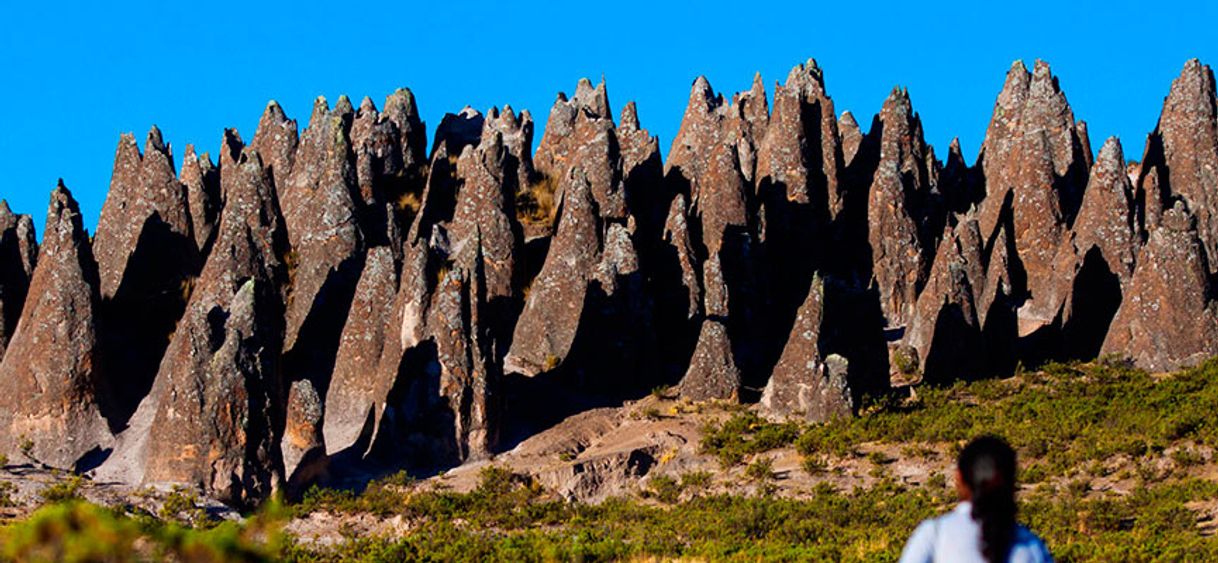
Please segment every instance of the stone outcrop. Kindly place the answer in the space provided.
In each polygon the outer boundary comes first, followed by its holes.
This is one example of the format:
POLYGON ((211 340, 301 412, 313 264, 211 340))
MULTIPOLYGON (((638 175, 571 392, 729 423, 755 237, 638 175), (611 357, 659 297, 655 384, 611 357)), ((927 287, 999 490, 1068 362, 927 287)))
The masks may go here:
MULTIPOLYGON (((193 278, 198 272, 200 261, 189 201, 189 188, 176 179, 172 154, 157 127, 149 131, 142 155, 131 135, 122 135, 117 149, 110 191, 102 209, 94 244, 100 277, 101 307, 99 311, 106 329, 101 335, 109 352, 106 358, 112 372, 125 374, 114 383, 120 388, 111 416, 121 421, 132 412, 151 384, 165 348, 183 311, 193 278)), ((203 182, 201 169, 195 160, 197 176, 191 180, 203 182)))
POLYGON ((767 416, 776 420, 793 419, 816 423, 853 415, 853 402, 848 381, 848 362, 840 355, 823 353, 821 346, 821 336, 824 319, 824 282, 819 278, 814 278, 806 299, 800 308, 783 352, 761 396, 760 409, 767 416))
POLYGON ((285 477, 290 487, 297 488, 302 484, 313 482, 323 474, 327 460, 323 436, 323 404, 317 392, 308 380, 299 380, 291 384, 287 397, 284 432, 281 444, 285 477))
POLYGON ((877 122, 882 131, 879 162, 869 192, 867 219, 869 245, 871 250, 872 274, 878 285, 882 308, 889 326, 904 327, 913 317, 913 308, 927 276, 932 254, 927 247, 930 238, 921 232, 928 201, 935 186, 918 116, 913 111, 907 91, 895 88, 885 102, 877 122))
POLYGON ((212 162, 208 152, 197 156, 193 145, 187 145, 181 170, 179 174, 179 181, 186 187, 189 212, 197 249, 205 257, 210 247, 213 232, 218 221, 222 202, 219 170, 212 162))
POLYGON ((976 377, 986 372, 986 356, 978 307, 985 284, 985 265, 982 260, 983 242, 976 219, 968 218, 956 225, 946 227, 937 250, 926 284, 918 299, 905 341, 916 351, 918 371, 935 380, 946 381, 963 378, 976 377))
POLYGON ((560 366, 569 353, 577 332, 590 277, 599 261, 602 236, 600 220, 592 193, 592 186, 582 168, 575 167, 568 172, 561 188, 563 196, 556 232, 541 270, 531 285, 524 308, 516 325, 511 348, 504 361, 504 370, 532 376, 552 370, 560 366))
POLYGON ((1030 74, 1020 61, 1012 66, 997 101, 980 155, 985 183, 985 197, 980 206, 979 223, 983 237, 992 238, 1005 214, 1009 214, 1013 228, 1009 232, 1026 280, 1025 294, 1012 296, 1018 304, 1019 336, 1026 336, 1055 323, 1065 297, 1058 282, 1059 272, 1055 271, 1057 252, 1066 236, 1067 226, 1077 212, 1090 164, 1090 149, 1085 128, 1076 123, 1065 96, 1046 62, 1038 61, 1030 74))
POLYGON ((842 151, 834 106, 825 89, 824 75, 815 60, 810 59, 804 64, 798 65, 791 70, 784 85, 776 86, 774 94, 774 106, 766 136, 760 147, 757 159, 758 190, 765 191, 764 184, 769 183, 783 193, 788 201, 820 207, 819 212, 835 216, 842 206, 842 188, 839 178, 842 171, 842 151))
POLYGON ((1180 74, 1173 82, 1164 103, 1156 129, 1150 136, 1142 165, 1142 177, 1139 183, 1144 195, 1148 218, 1159 211, 1158 207, 1171 205, 1168 198, 1183 198, 1198 221, 1197 226, 1211 268, 1215 267, 1218 248, 1218 192, 1214 191, 1218 183, 1218 105, 1216 101, 1215 78, 1211 68, 1194 59, 1187 62, 1180 74))
POLYGON ((377 426, 390 390, 396 381, 403 345, 398 337, 402 330, 400 323, 395 325, 394 302, 398 281, 391 250, 385 246, 368 249, 368 254, 342 334, 330 386, 325 398, 324 442, 328 452, 334 454, 353 446, 377 426), (384 357, 390 357, 389 362, 381 363, 384 357))
POLYGON ((1159 227, 1153 231, 1141 252, 1127 292, 1104 340, 1102 352, 1129 356, 1138 366, 1155 371, 1170 370, 1197 363, 1218 352, 1218 302, 1214 301, 1207 259, 1195 218, 1183 202, 1178 202, 1172 209, 1165 211, 1159 227))
POLYGON ((26 458, 63 470, 88 466, 90 454, 110 447, 114 439, 102 412, 109 387, 100 366, 98 330, 94 320, 99 300, 97 271, 87 233, 83 227, 78 204, 61 182, 51 195, 42 245, 29 287, 29 297, 0 367, 0 451, 13 460, 26 458))
POLYGON ((283 481, 278 432, 283 423, 279 358, 284 327, 283 287, 286 281, 287 240, 269 176, 257 152, 249 148, 223 172, 230 176, 226 201, 214 246, 164 357, 152 389, 140 405, 110 458, 97 472, 100 477, 138 483, 174 482, 196 485, 229 502, 242 503, 265 497, 283 481))
POLYGON ((284 222, 291 250, 288 267, 291 290, 287 305, 284 347, 286 354, 285 365, 289 378, 310 378, 323 393, 326 388, 341 329, 361 270, 365 237, 359 221, 359 191, 351 133, 354 111, 345 95, 330 110, 325 99, 320 97, 315 101, 309 127, 305 130, 296 153, 291 175, 282 189, 278 189, 284 222))

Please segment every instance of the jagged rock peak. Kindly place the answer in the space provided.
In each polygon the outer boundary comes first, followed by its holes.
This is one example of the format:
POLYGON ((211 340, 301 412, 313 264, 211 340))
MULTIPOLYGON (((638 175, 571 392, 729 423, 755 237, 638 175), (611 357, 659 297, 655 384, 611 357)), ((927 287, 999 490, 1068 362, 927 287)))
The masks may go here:
POLYGON ((1104 144, 1092 169, 1079 214, 1072 229, 1074 235, 1073 250, 1079 263, 1093 246, 1099 248, 1111 272, 1117 275, 1124 285, 1133 273, 1140 244, 1133 187, 1125 170, 1126 164, 1120 140, 1111 136, 1104 144))
MULTIPOLYGON (((1161 195, 1166 198, 1180 197, 1187 201, 1198 222, 1198 232, 1206 249, 1211 269, 1218 266, 1218 203, 1218 198, 1214 194, 1214 186, 1218 184, 1218 102, 1215 97, 1215 77, 1210 67, 1193 58, 1185 64, 1179 76, 1173 80, 1171 89, 1164 103, 1156 129, 1151 137, 1143 163, 1144 173, 1143 190, 1149 192, 1147 182, 1153 180, 1158 182, 1158 187, 1169 192, 1161 195)), ((1156 213, 1155 205, 1147 201, 1147 218, 1156 213)))
POLYGON ((838 127, 842 141, 843 161, 843 166, 849 166, 857 153, 864 137, 860 127, 851 111, 844 111, 838 121, 838 127))
POLYGON ((188 205, 196 246, 202 254, 206 255, 222 204, 220 188, 220 172, 212 162, 208 152, 197 156, 194 145, 188 144, 185 149, 179 180, 186 188, 188 205))
POLYGON ((1151 232, 1145 247, 1140 252, 1137 265, 1127 292, 1111 324, 1101 353, 1114 353, 1129 357, 1141 368, 1154 371, 1165 371, 1200 362, 1218 352, 1218 304, 1214 300, 1206 257, 1197 230, 1197 223, 1184 201, 1177 201, 1173 208, 1165 211, 1159 227, 1151 232))
POLYGON ((532 376, 558 368, 570 352, 583 312, 589 277, 600 260, 602 229, 590 181, 581 168, 573 167, 568 174, 561 189, 564 194, 555 235, 541 271, 533 282, 515 330, 511 348, 504 361, 504 371, 532 376))
POLYGON ((853 404, 848 379, 848 364, 843 357, 835 355, 823 356, 821 342, 822 326, 824 319, 824 282, 819 276, 814 278, 806 298, 800 307, 789 337, 779 360, 763 392, 760 403, 763 414, 769 418, 780 420, 793 419, 816 423, 823 422, 836 418, 852 416, 853 404))
MULTIPOLYGON (((267 105, 258 124, 251 146, 257 149, 269 168, 272 178, 281 189, 286 188, 286 183, 294 163, 294 158, 299 142, 299 136, 297 122, 288 118, 283 110, 276 101, 270 100, 267 105)), ((324 98, 319 100, 324 104, 324 98)))
POLYGON ((622 108, 619 120, 619 129, 630 130, 636 130, 640 128, 640 124, 638 116, 636 102, 630 101, 622 108))
MULTIPOLYGON (((120 137, 110 188, 101 212, 94 244, 100 274, 102 298, 113 298, 127 278, 132 257, 139 251, 140 244, 181 246, 180 251, 186 253, 185 262, 174 266, 189 269, 196 267, 192 253, 197 252, 185 185, 178 181, 170 150, 163 142, 160 130, 153 126, 147 136, 143 156, 136 147, 133 135, 125 134, 120 137), (153 228, 152 235, 160 240, 145 242, 143 232, 153 228), (177 244, 179 237, 190 244, 177 244), (148 224, 155 216, 156 224, 148 224)), ((149 276, 150 272, 134 272, 138 276, 149 276)))
POLYGON ((75 469, 92 450, 109 448, 113 439, 102 411, 109 388, 98 368, 100 356, 95 319, 99 299, 96 267, 77 203, 61 180, 51 194, 40 256, 29 287, 30 296, 0 366, 0 451, 14 460, 27 458, 60 469, 75 469), (28 453, 22 443, 31 443, 28 453))

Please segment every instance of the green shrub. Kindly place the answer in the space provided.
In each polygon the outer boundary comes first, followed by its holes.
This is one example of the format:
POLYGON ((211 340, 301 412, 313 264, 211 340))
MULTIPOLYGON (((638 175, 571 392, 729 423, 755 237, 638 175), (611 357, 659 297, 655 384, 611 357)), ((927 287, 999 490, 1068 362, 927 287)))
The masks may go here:
POLYGON ((655 475, 649 479, 648 486, 648 490, 651 496, 664 503, 668 504, 672 504, 678 501, 681 493, 682 488, 676 479, 666 475, 655 475))
POLYGON ((757 482, 767 482, 776 479, 776 475, 773 468, 773 458, 765 456, 760 456, 747 466, 744 474, 750 479, 757 482))
POLYGON ((0 508, 14 507, 18 505, 14 496, 17 492, 17 487, 14 483, 6 481, 0 481, 0 508))
POLYGON ((713 475, 707 471, 693 471, 681 475, 681 489, 690 491, 695 496, 703 493, 713 484, 713 475))
POLYGON ((57 503, 67 501, 80 499, 80 489, 83 483, 83 478, 77 475, 74 475, 69 478, 57 481, 42 489, 39 494, 44 503, 57 503))
POLYGON ((700 447, 702 452, 717 457, 723 466, 728 467, 741 463, 746 456, 765 452, 789 446, 799 437, 800 427, 794 423, 774 423, 766 421, 754 413, 745 411, 736 414, 721 424, 709 423, 704 427, 700 447))

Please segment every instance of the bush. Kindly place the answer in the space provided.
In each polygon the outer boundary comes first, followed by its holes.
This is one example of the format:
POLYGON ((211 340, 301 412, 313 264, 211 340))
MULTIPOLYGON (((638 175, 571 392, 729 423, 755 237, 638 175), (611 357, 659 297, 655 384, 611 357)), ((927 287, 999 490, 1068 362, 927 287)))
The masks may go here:
POLYGON ((758 482, 766 482, 776 479, 776 475, 773 469, 773 458, 761 456, 748 465, 745 471, 745 475, 752 480, 758 482))
POLYGON ((661 502, 668 504, 672 504, 678 501, 682 490, 681 486, 676 479, 666 475, 655 475, 649 479, 648 488, 650 495, 654 497, 661 502))
POLYGON ((700 448, 703 453, 716 456, 724 467, 729 467, 741 463, 745 456, 761 453, 789 446, 799 437, 800 427, 794 423, 776 423, 768 422, 751 412, 742 412, 736 414, 721 424, 711 423, 704 427, 700 448))
POLYGON ((6 481, 0 481, 0 508, 6 508, 19 506, 14 496, 17 492, 17 487, 14 483, 6 481))
POLYGON ((73 500, 81 499, 79 490, 83 483, 83 478, 77 475, 74 475, 66 479, 58 481, 42 489, 39 494, 44 503, 56 503, 73 500))

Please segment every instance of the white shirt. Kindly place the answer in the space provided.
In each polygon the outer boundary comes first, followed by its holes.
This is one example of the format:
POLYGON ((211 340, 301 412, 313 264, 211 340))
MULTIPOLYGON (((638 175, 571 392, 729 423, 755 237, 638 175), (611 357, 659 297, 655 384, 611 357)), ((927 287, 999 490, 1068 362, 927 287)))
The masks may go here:
MULTIPOLYGON (((899 563, 946 563, 984 561, 980 546, 980 527, 971 515, 971 502, 964 501, 950 512, 939 517, 922 521, 904 547, 899 563)), ((1018 524, 1008 561, 1012 563, 1052 563, 1052 557, 1043 542, 1032 531, 1018 524)))

